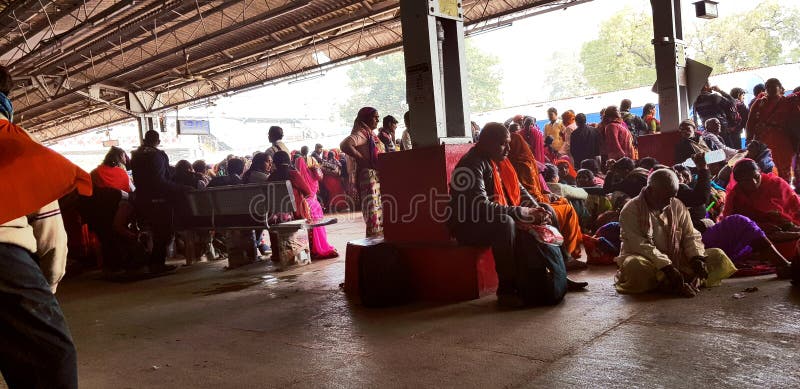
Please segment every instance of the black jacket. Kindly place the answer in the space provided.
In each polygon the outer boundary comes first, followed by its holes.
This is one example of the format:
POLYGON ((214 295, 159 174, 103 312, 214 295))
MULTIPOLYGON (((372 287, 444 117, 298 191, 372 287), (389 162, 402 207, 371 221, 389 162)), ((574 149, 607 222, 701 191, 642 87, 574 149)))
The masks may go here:
MULTIPOLYGON (((477 149, 473 148, 461 158, 453 173, 450 189, 450 216, 449 224, 452 228, 456 228, 460 225, 469 225, 477 221, 496 220, 503 215, 507 215, 517 220, 522 219, 521 206, 504 206, 490 200, 495 197, 494 186, 493 167, 489 158, 482 155, 477 149)), ((520 187, 523 206, 536 206, 537 203, 521 184, 517 183, 520 187)))
POLYGON ((681 164, 698 152, 696 148, 704 148, 711 152, 712 149, 699 134, 695 134, 692 139, 681 138, 675 146, 674 163, 681 164))
POLYGON ((703 122, 712 118, 717 118, 720 122, 722 130, 726 130, 730 127, 728 120, 727 112, 730 112, 734 107, 734 101, 729 95, 725 94, 723 95, 706 92, 702 92, 697 98, 694 104, 694 110, 703 122))
POLYGON ((575 165, 579 166, 582 161, 586 159, 592 159, 600 155, 600 143, 601 139, 598 130, 587 125, 578 128, 572 132, 570 140, 570 149, 575 165))
POLYGON ((131 166, 133 178, 137 193, 141 198, 146 199, 168 198, 173 193, 177 190, 178 186, 171 181, 170 173, 169 158, 165 152, 156 148, 143 145, 132 153, 131 166))

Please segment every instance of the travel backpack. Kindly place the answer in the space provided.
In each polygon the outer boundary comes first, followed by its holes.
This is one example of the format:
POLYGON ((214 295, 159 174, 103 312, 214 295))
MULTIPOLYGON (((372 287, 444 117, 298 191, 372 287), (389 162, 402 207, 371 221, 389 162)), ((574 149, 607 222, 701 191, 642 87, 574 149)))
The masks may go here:
MULTIPOLYGON (((737 104, 733 103, 730 107, 725 107, 724 112, 727 123, 727 128, 723 127, 722 130, 724 131, 728 129, 736 128, 742 124, 742 118, 737 108, 737 104)), ((720 123, 724 126, 726 123, 720 123)))
POLYGON ((562 247, 539 243, 531 234, 519 230, 516 238, 515 253, 517 273, 515 277, 515 282, 518 294, 529 305, 556 305, 563 299, 567 289, 567 278, 562 247))

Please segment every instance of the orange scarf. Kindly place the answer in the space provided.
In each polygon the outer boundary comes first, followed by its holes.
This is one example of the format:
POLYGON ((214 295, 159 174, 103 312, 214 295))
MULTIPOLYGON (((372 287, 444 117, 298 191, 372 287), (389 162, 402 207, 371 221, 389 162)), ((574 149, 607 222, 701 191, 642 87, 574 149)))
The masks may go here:
POLYGON ((502 162, 499 163, 492 161, 494 185, 494 201, 499 204, 505 206, 518 206, 521 202, 521 195, 520 184, 516 173, 509 159, 505 158, 502 162), (508 203, 510 199, 511 204, 508 203))
POLYGON ((35 142, 23 129, 5 120, 0 120, 0 176, 4 185, 0 185, 0 224, 32 213, 76 189, 81 195, 90 196, 92 192, 91 178, 87 173, 56 152, 35 142))

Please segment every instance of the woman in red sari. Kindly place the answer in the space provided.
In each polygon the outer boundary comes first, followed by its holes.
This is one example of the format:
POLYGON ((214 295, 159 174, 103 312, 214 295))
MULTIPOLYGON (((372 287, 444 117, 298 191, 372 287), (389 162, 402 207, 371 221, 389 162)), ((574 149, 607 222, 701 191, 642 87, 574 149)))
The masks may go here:
POLYGON ((746 128, 748 142, 754 139, 766 144, 771 151, 779 176, 789 183, 791 179, 792 161, 796 153, 795 147, 787 129, 787 126, 790 116, 798 110, 798 104, 796 95, 789 98, 783 96, 784 90, 779 80, 773 78, 766 81, 766 92, 761 94, 752 105, 746 128))
POLYGON ((322 165, 323 178, 322 185, 327 189, 329 198, 328 210, 331 212, 345 211, 349 209, 346 193, 342 182, 341 165, 338 151, 332 150, 328 152, 327 158, 323 160, 322 165))
POLYGON ((787 182, 775 175, 762 173, 755 162, 750 159, 743 159, 734 166, 732 177, 727 189, 726 200, 722 215, 724 217, 736 214, 743 215, 754 221, 766 234, 784 256, 792 259, 796 254, 796 243, 800 238, 800 199, 787 182))
MULTIPOLYGON (((309 189, 309 193, 306 197, 306 201, 309 207, 309 220, 314 221, 320 220, 324 217, 322 207, 317 198, 319 187, 319 183, 322 178, 322 173, 318 167, 309 168, 305 158, 298 158, 295 163, 295 167, 300 175, 305 181, 309 189)), ((317 227, 309 230, 309 239, 312 259, 325 259, 338 257, 338 253, 334 247, 327 242, 327 235, 325 227, 317 227)))

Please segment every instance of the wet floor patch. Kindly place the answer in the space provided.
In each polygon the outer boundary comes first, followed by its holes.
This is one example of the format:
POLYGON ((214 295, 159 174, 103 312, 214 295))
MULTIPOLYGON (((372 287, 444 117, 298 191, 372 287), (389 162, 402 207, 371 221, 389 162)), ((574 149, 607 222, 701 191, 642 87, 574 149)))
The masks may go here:
POLYGON ((206 289, 192 293, 207 296, 240 291, 259 285, 268 287, 278 285, 282 283, 295 283, 300 275, 289 275, 277 277, 273 275, 264 275, 256 278, 240 281, 225 283, 214 283, 211 288, 206 289))
POLYGON ((245 281, 226 283, 219 284, 221 283, 214 284, 212 288, 207 289, 200 291, 192 293, 194 294, 199 294, 204 296, 208 296, 221 294, 226 293, 235 292, 247 289, 261 283, 260 281, 254 281, 245 281))

